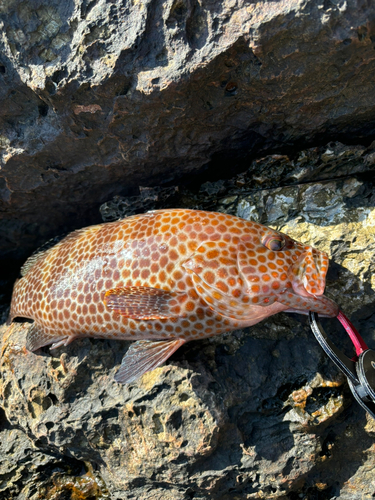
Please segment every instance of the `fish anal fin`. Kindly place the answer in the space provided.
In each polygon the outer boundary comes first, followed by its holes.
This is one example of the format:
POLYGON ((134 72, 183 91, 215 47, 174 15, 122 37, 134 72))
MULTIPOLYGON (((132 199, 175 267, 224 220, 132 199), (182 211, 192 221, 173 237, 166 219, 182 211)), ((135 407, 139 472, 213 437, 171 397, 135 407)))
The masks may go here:
POLYGON ((61 341, 64 337, 63 336, 59 337, 55 337, 45 332, 42 326, 34 322, 29 329, 26 339, 26 348, 30 351, 34 351, 44 346, 48 345, 52 343, 61 341))
POLYGON ((139 286, 140 287, 132 286, 128 287, 111 289, 106 292, 103 302, 108 309, 128 318, 141 320, 154 319, 165 319, 184 315, 183 303, 187 300, 188 296, 184 293, 166 291, 161 289, 151 287, 139 286))
POLYGON ((9 326, 12 322, 14 318, 13 317, 12 313, 10 313, 7 318, 6 322, 6 326, 9 326))
POLYGON ((143 340, 133 343, 128 350, 123 359, 120 368, 115 376, 115 381, 122 384, 130 383, 137 379, 145 373, 156 368, 170 357, 179 347, 185 343, 185 339, 171 339, 173 340, 157 341, 143 340))

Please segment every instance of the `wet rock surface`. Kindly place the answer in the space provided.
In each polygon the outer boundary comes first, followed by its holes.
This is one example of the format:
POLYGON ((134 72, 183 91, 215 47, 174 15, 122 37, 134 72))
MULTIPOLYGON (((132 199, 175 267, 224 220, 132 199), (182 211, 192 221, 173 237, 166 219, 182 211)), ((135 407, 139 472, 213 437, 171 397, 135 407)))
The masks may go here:
MULTIPOLYGON (((279 314, 253 327, 203 341, 192 342, 179 349, 164 366, 123 387, 112 380, 129 343, 83 339, 50 353, 47 347, 33 354, 24 348, 29 323, 17 323, 1 329, 0 388, 0 453, 5 459, 0 466, 0 499, 66 498, 157 499, 239 499, 326 500, 330 499, 359 500, 372 497, 375 491, 373 476, 375 424, 353 399, 344 378, 327 358, 315 340, 304 316, 279 314)), ((229 179, 205 183, 193 191, 184 186, 168 188, 142 189, 139 197, 117 197, 102 205, 101 214, 105 220, 163 206, 215 209, 259 221, 285 231, 291 236, 328 252, 332 260, 327 282, 327 295, 338 302, 371 347, 375 345, 374 291, 375 191, 372 184, 374 148, 331 143, 325 146, 302 151, 293 157, 274 155, 254 161, 247 170, 229 179)), ((325 320, 324 327, 336 344, 351 356, 350 343, 336 320, 325 320)))
POLYGON ((0 257, 22 259, 45 240, 59 233, 99 221, 98 206, 113 196, 130 194, 140 185, 152 186, 189 176, 206 164, 216 176, 219 163, 222 173, 241 164, 263 151, 275 151, 301 143, 326 142, 333 137, 361 142, 373 134, 375 120, 374 65, 374 26, 375 8, 370 2, 362 0, 333 1, 319 0, 277 2, 154 0, 135 2, 124 0, 35 0, 31 3, 20 0, 2 0, 0 7, 0 162, 0 257))

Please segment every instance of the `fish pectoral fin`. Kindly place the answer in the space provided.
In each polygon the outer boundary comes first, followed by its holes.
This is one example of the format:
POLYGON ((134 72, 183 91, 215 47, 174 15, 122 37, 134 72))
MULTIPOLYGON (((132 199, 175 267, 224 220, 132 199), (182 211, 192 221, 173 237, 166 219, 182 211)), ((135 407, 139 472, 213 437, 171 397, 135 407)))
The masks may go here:
POLYGON ((141 320, 154 319, 165 319, 184 315, 183 303, 187 300, 187 293, 171 292, 156 288, 141 286, 131 286, 129 287, 111 289, 106 292, 103 302, 107 308, 121 315, 129 318, 141 320))
POLYGON ((54 337, 44 331, 43 327, 34 322, 29 329, 27 334, 26 341, 26 348, 30 351, 34 351, 42 347, 50 344, 56 342, 58 342, 65 338, 65 336, 58 337, 54 337))
POLYGON ((185 340, 181 339, 173 339, 175 340, 157 341, 143 340, 133 343, 128 350, 123 359, 120 368, 114 377, 116 382, 123 384, 132 382, 145 373, 154 369, 168 359, 181 345, 185 343, 185 340))

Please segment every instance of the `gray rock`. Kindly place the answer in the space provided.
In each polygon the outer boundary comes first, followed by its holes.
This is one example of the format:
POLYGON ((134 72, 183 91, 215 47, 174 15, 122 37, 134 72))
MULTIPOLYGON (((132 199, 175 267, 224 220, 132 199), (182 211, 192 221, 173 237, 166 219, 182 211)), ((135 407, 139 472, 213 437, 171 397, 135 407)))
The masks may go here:
MULTIPOLYGON (((81 461, 48 453, 43 453, 26 435, 21 429, 9 428, 9 425, 2 426, 0 433, 1 438, 0 445, 1 460, 0 469, 0 498, 6 500, 16 498, 20 500, 36 500, 42 498, 64 498, 74 498, 74 494, 78 492, 88 498, 110 498, 108 491, 99 475, 88 465, 86 471, 81 461)), ((4 424, 4 418, 2 418, 2 424, 4 424)))
MULTIPOLYGON (((59 233, 99 221, 97 206, 114 196, 135 194, 139 185, 151 186, 189 177, 202 166, 209 164, 216 175, 219 162, 222 173, 247 161, 261 151, 272 151, 333 137, 363 140, 372 136, 375 116, 373 27, 375 8, 363 0, 248 3, 176 0, 131 2, 122 0, 67 1, 49 0, 3 0, 0 7, 0 149, 1 162, 0 183, 1 222, 0 229, 0 256, 22 259, 45 240, 59 233)), ((324 158, 326 175, 330 170, 333 154, 327 150, 324 158)), ((262 172, 254 171, 253 175, 262 178, 262 172)))
MULTIPOLYGON (((375 465, 372 450, 375 425, 354 400, 343 377, 323 353, 311 333, 303 316, 280 314, 251 328, 202 341, 192 342, 177 351, 166 365, 125 386, 118 385, 113 379, 129 343, 84 339, 51 353, 47 348, 32 354, 24 347, 29 324, 23 323, 2 328, 0 372, 0 403, 4 413, 0 431, 1 453, 5 458, 0 472, 5 499, 46 498, 75 492, 96 498, 127 499, 201 499, 230 500, 239 498, 326 499, 361 500, 373 494, 372 470, 375 465)), ((327 283, 327 295, 340 303, 344 312, 351 318, 369 345, 375 346, 374 294, 375 200, 370 174, 372 149, 333 144, 301 152, 294 160, 274 155, 257 161, 259 175, 256 180, 251 175, 253 164, 246 172, 225 181, 207 183, 193 193, 183 186, 176 190, 148 190, 138 197, 110 199, 101 210, 108 220, 124 215, 134 206, 141 206, 143 195, 149 210, 170 203, 204 208, 211 204, 219 210, 248 216, 283 230, 296 239, 307 242, 330 253, 332 263, 327 283), (330 156, 330 177, 325 177, 324 159, 330 156)), ((338 346, 350 352, 350 344, 335 320, 325 320, 325 329, 338 346)))

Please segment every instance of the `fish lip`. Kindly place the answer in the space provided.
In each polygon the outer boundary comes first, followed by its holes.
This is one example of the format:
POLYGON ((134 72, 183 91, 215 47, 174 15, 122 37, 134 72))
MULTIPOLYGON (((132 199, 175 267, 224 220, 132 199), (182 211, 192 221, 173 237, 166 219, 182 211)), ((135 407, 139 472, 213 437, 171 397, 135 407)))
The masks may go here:
POLYGON ((324 295, 324 287, 318 289, 318 291, 316 294, 312 294, 309 292, 307 290, 304 283, 303 282, 298 283, 298 282, 294 280, 291 282, 293 290, 297 295, 304 297, 311 298, 315 297, 316 298, 320 297, 324 295))
POLYGON ((325 279, 328 267, 328 256, 323 252, 318 251, 311 247, 304 247, 301 254, 291 266, 289 269, 289 274, 292 287, 295 293, 303 297, 309 298, 313 297, 317 298, 323 296, 325 288, 325 279), (314 293, 309 292, 312 289, 314 293))
MULTIPOLYGON (((340 310, 339 305, 333 300, 326 296, 323 294, 315 299, 319 300, 327 306, 329 307, 330 312, 327 311, 323 312, 324 311, 319 312, 316 310, 320 317, 328 317, 332 318, 337 316, 340 310)), ((311 309, 299 309, 296 307, 290 307, 283 312, 292 312, 297 313, 304 314, 308 315, 311 309)), ((315 297, 310 294, 309 297, 315 297)))

